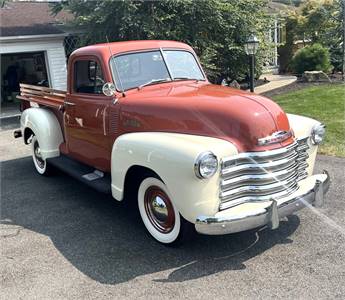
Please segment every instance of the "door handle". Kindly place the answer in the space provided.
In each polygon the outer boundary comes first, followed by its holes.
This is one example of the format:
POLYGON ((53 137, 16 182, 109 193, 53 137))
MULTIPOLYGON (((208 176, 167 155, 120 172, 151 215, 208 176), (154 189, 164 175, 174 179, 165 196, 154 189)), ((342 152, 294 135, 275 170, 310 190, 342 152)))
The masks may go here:
POLYGON ((75 106, 76 104, 72 102, 65 101, 64 104, 70 106, 75 106))

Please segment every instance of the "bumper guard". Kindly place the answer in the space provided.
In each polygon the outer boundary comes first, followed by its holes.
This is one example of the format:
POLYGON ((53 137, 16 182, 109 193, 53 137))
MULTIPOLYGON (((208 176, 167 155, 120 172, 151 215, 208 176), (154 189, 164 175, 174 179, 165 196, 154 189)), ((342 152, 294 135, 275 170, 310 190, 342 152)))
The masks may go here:
POLYGON ((213 235, 220 235, 238 232, 260 227, 267 225, 272 229, 275 229, 279 227, 279 220, 309 205, 312 205, 316 207, 321 207, 324 202, 324 196, 328 191, 330 184, 330 178, 328 172, 324 170, 323 174, 326 175, 323 181, 317 179, 313 188, 303 195, 291 199, 278 205, 276 200, 272 199, 270 206, 266 207, 264 212, 261 211, 255 214, 251 213, 249 215, 245 215, 228 217, 211 217, 201 216, 197 218, 195 225, 196 231, 202 234, 213 235))

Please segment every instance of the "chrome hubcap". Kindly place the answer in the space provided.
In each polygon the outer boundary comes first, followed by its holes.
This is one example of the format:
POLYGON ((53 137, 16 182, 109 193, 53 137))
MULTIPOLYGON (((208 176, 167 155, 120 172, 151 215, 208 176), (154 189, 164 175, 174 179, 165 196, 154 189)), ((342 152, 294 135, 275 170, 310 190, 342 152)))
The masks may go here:
POLYGON ((153 200, 152 198, 152 212, 153 214, 157 219, 158 220, 162 222, 166 222, 168 217, 168 210, 166 205, 164 201, 160 196, 156 196, 153 200))
POLYGON ((45 164, 45 162, 42 157, 41 152, 39 145, 37 141, 35 141, 34 146, 34 156, 38 166, 42 169, 44 168, 45 164))
POLYGON ((171 202, 169 198, 166 193, 157 186, 152 187, 148 188, 145 194, 144 202, 145 208, 146 213, 151 223, 159 232, 164 233, 168 233, 174 228, 175 220, 175 213, 171 202))

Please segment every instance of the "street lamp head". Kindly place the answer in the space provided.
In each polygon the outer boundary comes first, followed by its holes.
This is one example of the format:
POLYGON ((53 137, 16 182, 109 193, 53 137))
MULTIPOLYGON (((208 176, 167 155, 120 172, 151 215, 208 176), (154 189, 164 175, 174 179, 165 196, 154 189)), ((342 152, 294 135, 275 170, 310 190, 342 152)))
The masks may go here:
POLYGON ((259 41, 257 37, 255 35, 251 34, 245 43, 245 51, 247 55, 255 55, 258 49, 259 45, 259 41))

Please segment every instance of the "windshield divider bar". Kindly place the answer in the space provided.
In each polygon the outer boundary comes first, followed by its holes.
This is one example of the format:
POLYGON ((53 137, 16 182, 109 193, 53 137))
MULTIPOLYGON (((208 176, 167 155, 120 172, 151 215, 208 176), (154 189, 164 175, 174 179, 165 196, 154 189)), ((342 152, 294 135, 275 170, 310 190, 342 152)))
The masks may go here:
POLYGON ((168 65, 168 64, 165 59, 162 47, 159 48, 159 49, 164 63, 167 69, 170 79, 173 81, 174 79, 172 75, 171 71, 168 65))

